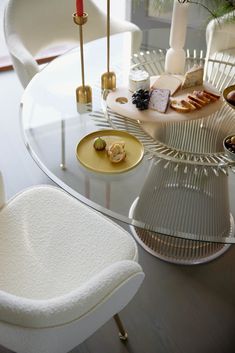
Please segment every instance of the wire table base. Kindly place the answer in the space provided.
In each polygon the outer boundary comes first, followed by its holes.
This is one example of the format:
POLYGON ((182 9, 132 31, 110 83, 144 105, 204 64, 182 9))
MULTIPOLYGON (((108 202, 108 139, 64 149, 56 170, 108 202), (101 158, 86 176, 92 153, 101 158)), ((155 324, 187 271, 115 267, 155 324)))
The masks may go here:
MULTIPOLYGON (((217 258, 226 252, 230 248, 231 244, 226 244, 211 242, 205 242, 194 240, 190 240, 169 235, 164 234, 160 234, 132 226, 130 226, 131 233, 139 244, 149 253, 158 258, 167 262, 182 265, 195 265, 209 262, 217 258)), ((234 220, 231 214, 230 217, 230 233, 234 234, 234 220)), ((133 217, 135 208, 138 200, 135 200, 130 210, 129 216, 133 217)))

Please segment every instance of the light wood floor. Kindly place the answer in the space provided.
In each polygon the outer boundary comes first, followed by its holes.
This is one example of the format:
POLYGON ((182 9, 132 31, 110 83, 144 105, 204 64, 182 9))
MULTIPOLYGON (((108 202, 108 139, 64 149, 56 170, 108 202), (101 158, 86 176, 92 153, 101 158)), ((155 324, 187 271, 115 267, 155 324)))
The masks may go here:
MULTIPOLYGON (((142 287, 132 302, 122 311, 121 316, 129 334, 129 340, 127 344, 123 344, 119 341, 115 324, 112 319, 91 337, 71 352, 76 353, 228 353, 235 353, 235 337, 234 333, 235 315, 235 247, 232 247, 226 254, 217 260, 205 265, 193 267, 176 266, 160 261, 139 247, 139 260, 146 274, 146 278, 142 287)), ((22 90, 13 72, 0 74, 0 169, 3 173, 6 184, 7 197, 10 197, 27 186, 43 183, 49 183, 48 179, 39 169, 32 160, 23 144, 20 134, 18 112, 19 101, 22 90)), ((0 347, 0 353, 10 353, 7 349, 0 347)), ((231 203, 234 210, 235 196, 231 195, 231 203)))

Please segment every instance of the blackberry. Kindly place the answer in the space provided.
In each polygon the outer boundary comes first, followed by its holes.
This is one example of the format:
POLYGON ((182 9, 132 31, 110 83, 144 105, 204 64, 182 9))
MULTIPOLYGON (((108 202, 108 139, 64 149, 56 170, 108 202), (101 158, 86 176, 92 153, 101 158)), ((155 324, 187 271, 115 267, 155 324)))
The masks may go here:
POLYGON ((132 96, 132 103, 137 106, 135 107, 140 110, 144 110, 148 109, 148 106, 150 98, 150 94, 149 90, 146 90, 140 89, 136 91, 135 91, 132 96))

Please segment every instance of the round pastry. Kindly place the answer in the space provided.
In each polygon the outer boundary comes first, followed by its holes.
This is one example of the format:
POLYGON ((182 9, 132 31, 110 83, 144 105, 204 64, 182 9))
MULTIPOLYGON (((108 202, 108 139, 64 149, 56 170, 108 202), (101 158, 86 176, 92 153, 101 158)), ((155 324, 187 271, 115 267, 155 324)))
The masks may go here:
POLYGON ((124 142, 116 142, 109 146, 108 150, 107 148, 107 153, 111 162, 116 163, 118 163, 124 160, 126 156, 126 153, 124 149, 124 142))

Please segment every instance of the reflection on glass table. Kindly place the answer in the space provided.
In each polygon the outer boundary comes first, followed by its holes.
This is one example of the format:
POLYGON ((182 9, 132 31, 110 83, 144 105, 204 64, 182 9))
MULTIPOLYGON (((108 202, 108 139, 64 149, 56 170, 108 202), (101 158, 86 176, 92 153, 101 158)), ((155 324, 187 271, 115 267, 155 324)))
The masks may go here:
MULTIPOLYGON (((218 256, 228 249, 231 243, 235 243, 233 218, 230 212, 228 180, 228 171, 231 164, 223 150, 223 138, 235 129, 234 122, 234 111, 224 103, 218 111, 206 117, 185 122, 149 123, 127 118, 107 108, 107 91, 102 95, 100 88, 100 76, 105 66, 105 40, 98 40, 87 45, 85 49, 87 82, 93 86, 93 104, 83 111, 76 105, 75 90, 79 82, 79 54, 77 48, 59 58, 47 66, 40 74, 36 75, 27 88, 22 99, 21 118, 24 139, 29 151, 42 170, 56 183, 68 192, 91 207, 105 214, 130 225, 132 233, 142 246, 151 253, 163 259, 177 263, 199 263, 208 261, 218 256), (145 153, 143 160, 133 169, 124 173, 108 175, 91 171, 80 164, 76 157, 76 146, 87 134, 102 129, 110 129, 127 131, 143 142, 145 153), (101 54, 98 58, 96 54, 98 50, 101 54)), ((126 34, 112 36, 111 61, 118 78, 118 86, 127 86, 130 67, 143 68, 152 76, 161 74, 164 69, 165 50, 148 51, 136 54, 130 62, 130 37, 126 34)), ((206 62, 201 51, 187 52, 186 66, 190 68, 194 62, 205 66, 205 80, 211 82, 220 92, 233 81, 234 74, 234 66, 225 62, 206 62)))

